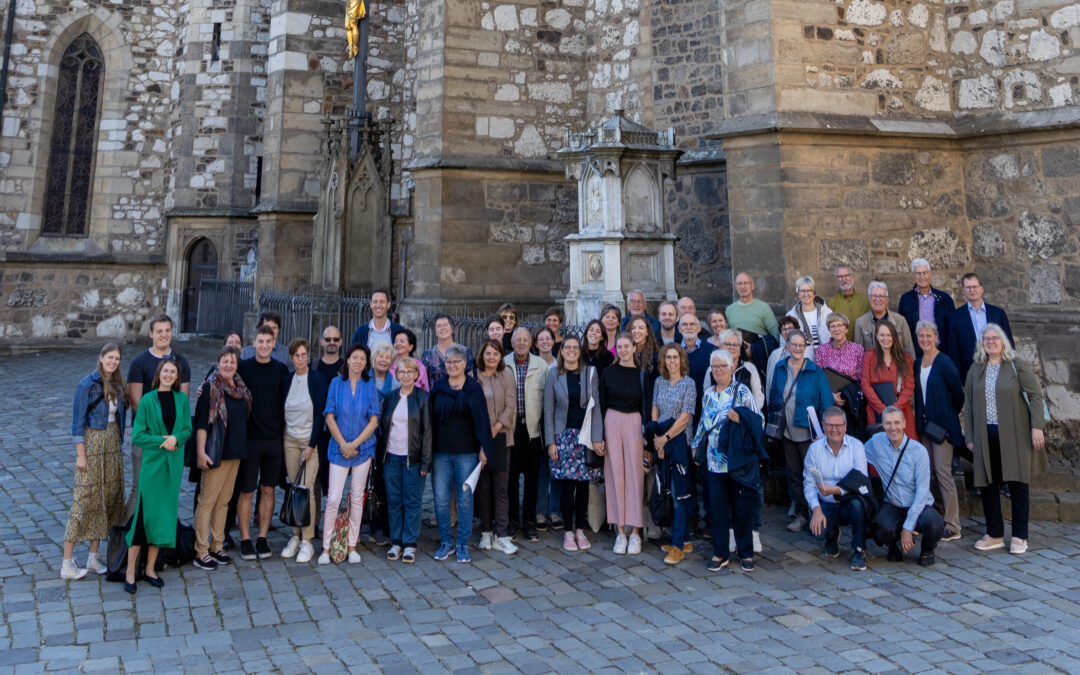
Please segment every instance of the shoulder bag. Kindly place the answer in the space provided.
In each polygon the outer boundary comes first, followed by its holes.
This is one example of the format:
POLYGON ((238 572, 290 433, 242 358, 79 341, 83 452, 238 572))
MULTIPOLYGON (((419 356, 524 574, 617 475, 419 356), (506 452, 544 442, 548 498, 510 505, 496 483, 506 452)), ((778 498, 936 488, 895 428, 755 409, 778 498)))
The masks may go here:
POLYGON ((310 492, 304 483, 306 472, 306 460, 300 466, 295 477, 287 485, 284 491, 284 496, 279 514, 279 520, 285 525, 298 528, 307 527, 310 523, 310 492))
POLYGON ((768 438, 777 441, 782 441, 786 424, 785 413, 787 403, 797 388, 797 382, 793 382, 788 394, 784 397, 780 407, 769 413, 765 428, 765 433, 768 438))
POLYGON ((604 464, 604 458, 596 453, 592 445, 591 419, 595 407, 593 398, 590 394, 592 381, 595 376, 595 368, 586 365, 586 378, 585 389, 588 400, 583 419, 579 436, 579 441, 585 448, 585 465, 589 468, 602 468, 604 464))
MULTIPOLYGON (((1014 362, 1010 361, 1012 368, 1017 379, 1017 382, 1029 413, 1029 418, 1033 417, 1028 394, 1023 388, 1020 382, 1018 372, 1014 362)), ((1051 419, 1045 397, 1042 398, 1043 407, 1043 419, 1044 423, 1049 423, 1051 419)))

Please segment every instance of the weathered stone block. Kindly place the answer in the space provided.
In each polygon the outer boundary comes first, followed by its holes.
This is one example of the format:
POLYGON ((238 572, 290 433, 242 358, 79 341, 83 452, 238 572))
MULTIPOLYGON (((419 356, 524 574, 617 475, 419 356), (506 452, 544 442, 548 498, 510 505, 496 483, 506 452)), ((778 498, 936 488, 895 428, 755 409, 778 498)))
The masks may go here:
POLYGON ((1042 265, 1032 266, 1028 271, 1029 279, 1029 301, 1033 304, 1060 304, 1062 300, 1062 287, 1058 269, 1042 265))
POLYGON ((1055 217, 1047 215, 1038 215, 1025 211, 1018 220, 1014 232, 1014 243, 1031 257, 1039 257, 1045 259, 1057 254, 1066 242, 1067 231, 1063 223, 1055 217))
POLYGON ((888 185, 909 185, 913 182, 915 175, 915 163, 916 159, 914 153, 883 153, 872 163, 872 175, 875 182, 888 185))
POLYGON ((948 269, 966 267, 970 261, 970 257, 967 242, 963 241, 952 229, 944 228, 933 228, 920 231, 912 235, 909 246, 908 260, 920 257, 925 258, 930 262, 933 269, 948 269))
POLYGON ((1048 177, 1061 177, 1074 176, 1080 174, 1080 148, 1065 146, 1043 148, 1042 154, 1043 172, 1048 177))
POLYGON ((856 270, 867 270, 869 257, 867 242, 862 239, 821 239, 819 243, 819 260, 821 269, 831 270, 840 265, 847 265, 856 270))
POLYGON ((1005 241, 995 228, 989 223, 984 222, 976 225, 973 229, 973 251, 976 256, 982 258, 995 258, 1004 255, 1006 248, 1005 241))

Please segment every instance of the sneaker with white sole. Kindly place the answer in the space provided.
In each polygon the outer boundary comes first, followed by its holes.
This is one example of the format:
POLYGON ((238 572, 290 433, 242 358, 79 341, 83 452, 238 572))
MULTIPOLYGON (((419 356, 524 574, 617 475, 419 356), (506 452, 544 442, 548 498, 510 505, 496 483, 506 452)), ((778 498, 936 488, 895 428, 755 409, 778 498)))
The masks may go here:
POLYGON ((309 563, 314 556, 314 546, 309 542, 301 542, 296 560, 300 564, 309 563))
POLYGON ((757 531, 753 531, 752 534, 753 545, 752 547, 754 553, 761 553, 763 549, 760 537, 760 533, 757 531))
POLYGON ((73 559, 65 559, 62 563, 60 574, 61 579, 70 580, 78 580, 83 578, 88 572, 88 570, 77 566, 73 559))
POLYGON ((495 550, 503 553, 507 555, 512 555, 518 551, 518 547, 514 544, 509 536, 494 538, 491 548, 495 550))
POLYGON ((632 555, 637 555, 641 553, 642 549, 642 542, 640 536, 636 534, 631 534, 628 539, 627 550, 627 554, 632 555))
POLYGON ((628 545, 628 541, 626 535, 620 532, 616 538, 613 549, 613 553, 617 555, 623 555, 627 553, 628 545))
POLYGON ((399 559, 401 554, 401 546, 394 544, 388 550, 386 556, 387 560, 391 561, 395 561, 399 559))
POLYGON ((975 542, 974 548, 981 551, 986 551, 1004 548, 1005 544, 1003 538, 999 537, 992 537, 988 535, 985 535, 975 542))
POLYGON ((293 558, 298 554, 301 541, 299 537, 295 536, 292 536, 281 553, 281 558, 293 558))
POLYGON ((318 565, 330 565, 331 561, 330 555, 328 551, 324 550, 320 555, 317 561, 318 565))
POLYGON ((415 562, 416 551, 415 547, 405 547, 402 556, 402 561, 405 563, 411 564, 415 562))
POLYGON ((1010 541, 1010 548, 1009 553, 1018 555, 1026 553, 1028 549, 1027 541, 1014 536, 1010 541))
POLYGON ((566 531, 564 534, 563 548, 567 551, 572 552, 578 551, 576 540, 572 531, 566 531))
POLYGON ((481 538, 477 549, 484 550, 490 550, 493 544, 494 536, 493 532, 482 532, 481 538))
POLYGON ((94 553, 90 553, 87 560, 86 567, 88 573, 100 575, 106 574, 108 570, 107 564, 103 561, 94 553))
POLYGON ((359 564, 361 561, 361 557, 359 553, 354 550, 350 550, 347 559, 348 563, 353 564, 359 564))

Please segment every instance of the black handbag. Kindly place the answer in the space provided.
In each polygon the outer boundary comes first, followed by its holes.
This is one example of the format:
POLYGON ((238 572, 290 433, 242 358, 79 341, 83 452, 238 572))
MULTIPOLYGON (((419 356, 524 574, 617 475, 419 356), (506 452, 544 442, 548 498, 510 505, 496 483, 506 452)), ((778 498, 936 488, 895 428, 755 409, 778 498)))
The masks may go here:
POLYGON ((779 441, 783 439, 786 421, 785 418, 785 411, 787 403, 796 390, 797 383, 793 383, 792 387, 784 398, 779 408, 769 413, 765 428, 765 435, 772 440, 779 441))
POLYGON ((174 548, 162 548, 158 560, 163 562, 166 567, 179 568, 195 559, 195 531, 193 527, 189 526, 178 520, 174 548))
POLYGON ((287 484, 284 493, 284 498, 279 513, 279 520, 284 524, 292 527, 301 528, 309 526, 311 517, 310 508, 310 492, 304 483, 306 471, 306 460, 300 466, 298 471, 292 482, 287 484))
POLYGON ((372 528, 376 527, 381 520, 385 507, 375 487, 375 477, 376 471, 372 470, 369 474, 363 500, 362 515, 362 522, 368 523, 372 528))
POLYGON ((673 521, 674 511, 673 499, 668 481, 662 479, 663 467, 659 465, 654 473, 654 485, 649 497, 648 507, 652 521, 658 527, 669 527, 673 521))
MULTIPOLYGON (((132 525, 134 516, 132 516, 122 525, 113 526, 110 531, 106 561, 108 571, 105 579, 110 582, 126 582, 126 577, 128 553, 127 534, 132 525)), ((139 560, 136 569, 136 581, 144 577, 146 556, 148 547, 143 547, 140 552, 139 560)))
POLYGON ((947 432, 944 428, 937 424, 924 418, 925 422, 925 425, 922 433, 935 443, 940 444, 944 442, 947 436, 947 432))

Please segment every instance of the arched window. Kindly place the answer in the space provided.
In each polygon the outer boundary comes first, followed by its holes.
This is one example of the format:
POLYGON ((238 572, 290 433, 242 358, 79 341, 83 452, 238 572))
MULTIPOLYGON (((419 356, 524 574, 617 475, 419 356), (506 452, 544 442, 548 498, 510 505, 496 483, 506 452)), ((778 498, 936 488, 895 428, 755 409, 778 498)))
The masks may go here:
POLYGON ((82 34, 74 40, 64 53, 59 66, 56 100, 47 176, 42 233, 54 235, 86 235, 87 228, 98 112, 104 64, 101 49, 88 34, 82 34))

